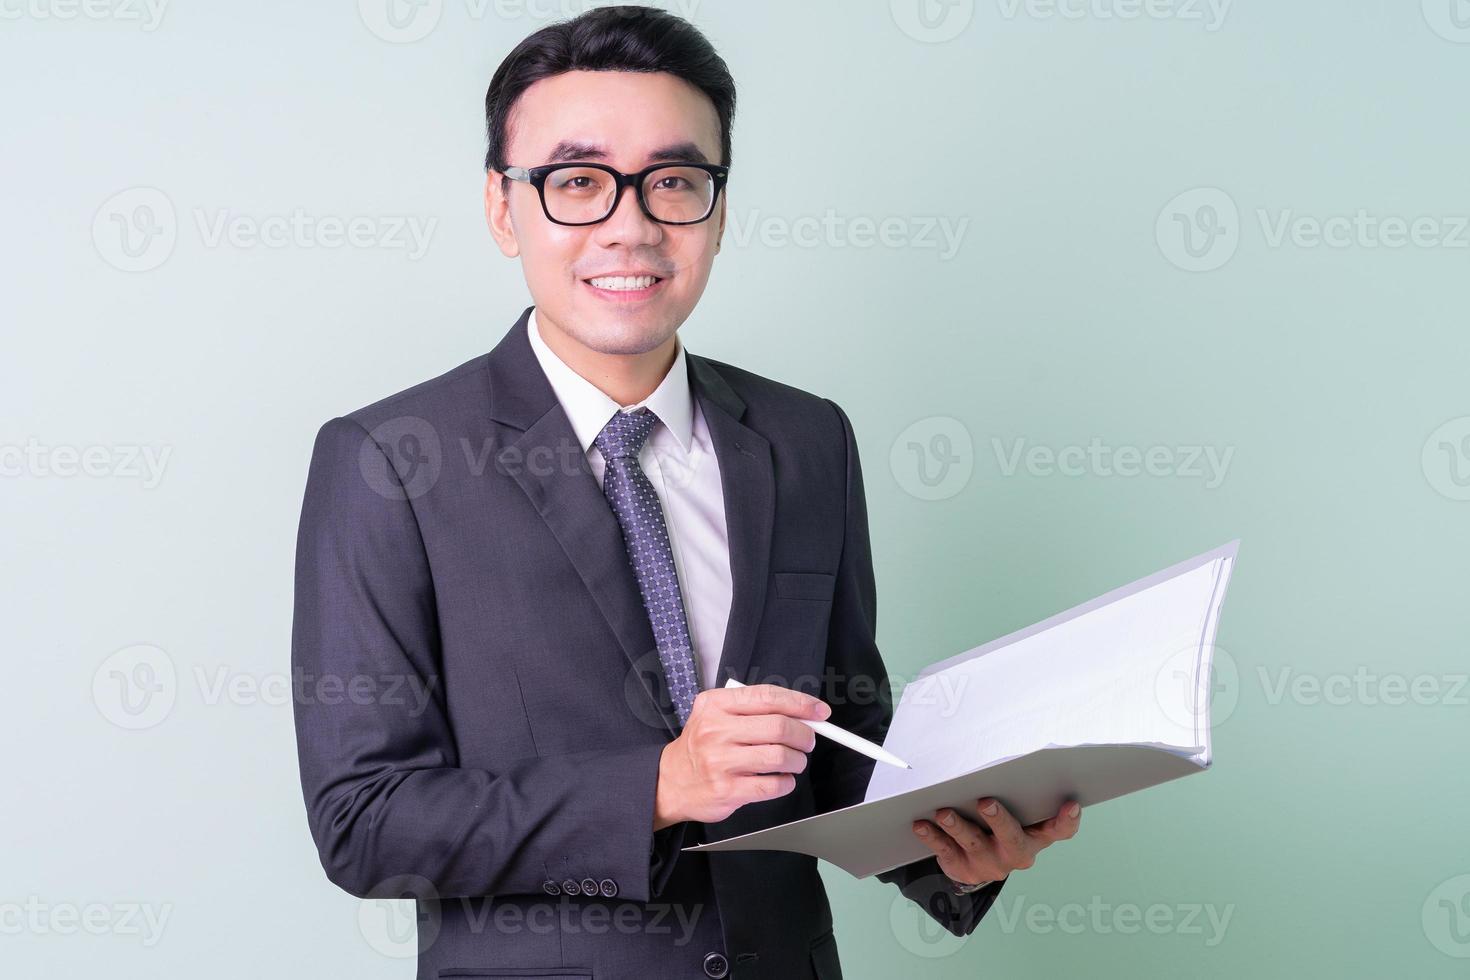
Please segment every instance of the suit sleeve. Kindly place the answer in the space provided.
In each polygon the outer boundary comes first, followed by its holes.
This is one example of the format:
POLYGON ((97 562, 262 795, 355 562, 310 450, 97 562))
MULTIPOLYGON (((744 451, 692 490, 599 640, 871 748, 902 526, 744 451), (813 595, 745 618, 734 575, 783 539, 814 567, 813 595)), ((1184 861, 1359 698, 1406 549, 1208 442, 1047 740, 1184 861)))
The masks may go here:
POLYGON ((432 574, 412 504, 388 459, 361 425, 345 417, 324 423, 315 439, 298 534, 292 635, 293 707, 300 774, 310 830, 328 879, 357 897, 399 897, 406 877, 440 898, 543 892, 543 882, 571 877, 612 878, 622 900, 646 901, 660 892, 674 863, 668 856, 682 833, 653 832, 653 807, 661 744, 517 760, 496 771, 462 767, 447 714, 432 574))
MULTIPOLYGON (((856 441, 849 418, 839 406, 827 399, 838 417, 846 447, 846 522, 844 544, 836 581, 826 660, 833 677, 850 685, 846 697, 839 691, 828 692, 834 701, 831 722, 881 745, 892 719, 891 683, 876 643, 876 591, 862 474, 856 441)), ((964 896, 954 895, 936 857, 931 857, 877 875, 878 880, 895 885, 952 934, 962 937, 974 931, 1005 883, 1004 879, 964 896)), ((809 767, 818 813, 862 802, 875 761, 820 738, 810 756, 809 767)))

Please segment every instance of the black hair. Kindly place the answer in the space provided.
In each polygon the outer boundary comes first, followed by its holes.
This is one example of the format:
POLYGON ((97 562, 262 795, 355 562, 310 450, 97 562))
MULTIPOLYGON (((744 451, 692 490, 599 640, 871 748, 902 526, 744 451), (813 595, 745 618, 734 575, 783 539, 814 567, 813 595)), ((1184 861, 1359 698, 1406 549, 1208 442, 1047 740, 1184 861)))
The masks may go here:
POLYGON ((503 171, 506 167, 507 126, 515 104, 525 90, 538 80, 575 70, 598 71, 668 72, 701 90, 714 104, 721 128, 721 165, 729 166, 731 159, 731 133, 736 101, 735 84, 727 66, 704 35, 685 19, 658 8, 634 5, 616 5, 593 9, 570 19, 549 25, 524 38, 498 67, 487 90, 485 101, 487 144, 485 170, 503 171))

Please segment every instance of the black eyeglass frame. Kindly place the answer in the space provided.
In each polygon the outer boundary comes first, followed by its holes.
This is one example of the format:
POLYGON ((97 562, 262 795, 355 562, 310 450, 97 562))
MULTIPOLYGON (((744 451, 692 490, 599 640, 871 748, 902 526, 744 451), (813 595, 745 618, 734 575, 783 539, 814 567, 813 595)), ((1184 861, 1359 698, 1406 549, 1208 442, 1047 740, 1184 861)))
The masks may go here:
POLYGON ((624 173, 604 164, 579 162, 565 162, 529 168, 509 166, 502 173, 510 179, 530 184, 537 189, 543 212, 548 220, 560 225, 577 227, 597 224, 607 220, 616 211, 625 187, 632 186, 640 208, 646 217, 657 223, 680 226, 698 224, 710 218, 727 183, 729 168, 725 166, 690 162, 663 162, 652 165, 632 174, 624 173), (575 222, 562 221, 552 216, 546 203, 544 185, 548 176, 557 170, 574 169, 595 169, 609 174, 615 180, 616 188, 610 208, 604 216, 593 221, 575 222), (701 218, 685 221, 671 221, 658 218, 651 213, 644 198, 642 183, 648 175, 658 170, 671 168, 698 169, 710 175, 714 189, 707 212, 701 218))

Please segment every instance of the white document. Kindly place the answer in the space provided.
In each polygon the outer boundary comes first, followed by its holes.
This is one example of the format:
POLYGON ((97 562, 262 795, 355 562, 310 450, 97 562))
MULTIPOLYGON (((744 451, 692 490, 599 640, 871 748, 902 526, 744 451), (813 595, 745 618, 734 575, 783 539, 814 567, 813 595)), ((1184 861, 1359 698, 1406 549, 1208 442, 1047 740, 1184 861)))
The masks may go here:
POLYGON ((946 805, 968 812, 980 796, 996 796, 1023 825, 1050 818, 1070 798, 1086 807, 1211 766, 1209 699, 1215 631, 1238 545, 1235 541, 1104 595, 1034 625, 928 667, 904 689, 882 747, 909 762, 911 770, 876 763, 863 803, 748 834, 683 849, 693 851, 778 850, 806 853, 829 861, 862 878, 928 857, 932 853, 911 833, 911 823, 946 805))

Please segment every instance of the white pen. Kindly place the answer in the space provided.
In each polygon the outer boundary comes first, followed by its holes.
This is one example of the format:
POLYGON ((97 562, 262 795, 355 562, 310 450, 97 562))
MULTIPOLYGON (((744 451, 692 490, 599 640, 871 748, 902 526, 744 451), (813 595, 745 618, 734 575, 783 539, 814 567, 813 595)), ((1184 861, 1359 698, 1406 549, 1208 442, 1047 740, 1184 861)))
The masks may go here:
MULTIPOLYGON (((905 769, 913 768, 901 759, 877 745, 828 722, 798 719, 813 729, 816 733, 827 737, 872 759, 905 769)), ((738 688, 747 686, 731 677, 724 685, 728 688, 738 688)))

